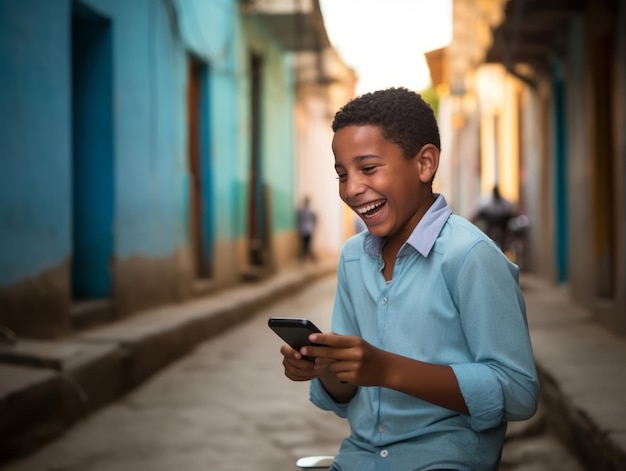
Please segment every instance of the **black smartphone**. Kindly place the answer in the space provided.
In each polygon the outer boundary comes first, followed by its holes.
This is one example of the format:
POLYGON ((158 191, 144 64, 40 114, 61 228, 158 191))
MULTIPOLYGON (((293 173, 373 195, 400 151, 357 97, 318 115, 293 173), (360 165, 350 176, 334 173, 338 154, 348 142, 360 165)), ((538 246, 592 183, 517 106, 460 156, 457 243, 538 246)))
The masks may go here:
MULTIPOLYGON (((318 328, 309 320, 301 318, 287 318, 273 317, 268 320, 269 327, 294 349, 299 351, 304 345, 314 345, 308 338, 311 333, 321 333, 320 329, 318 328)), ((312 357, 303 357, 308 360, 313 361, 312 357)))

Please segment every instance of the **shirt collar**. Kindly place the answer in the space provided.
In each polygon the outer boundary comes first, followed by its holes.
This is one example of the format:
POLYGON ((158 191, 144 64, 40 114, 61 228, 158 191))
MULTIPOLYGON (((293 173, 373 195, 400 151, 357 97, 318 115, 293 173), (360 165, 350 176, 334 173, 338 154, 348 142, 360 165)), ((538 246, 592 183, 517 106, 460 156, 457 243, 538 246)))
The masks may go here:
MULTIPOLYGON (((432 249, 441 231, 452 211, 442 194, 436 194, 436 199, 418 223, 400 251, 401 254, 407 244, 411 246, 426 258, 432 249)), ((367 253, 374 257, 379 257, 385 237, 376 237, 366 232, 364 240, 364 248, 367 253)))

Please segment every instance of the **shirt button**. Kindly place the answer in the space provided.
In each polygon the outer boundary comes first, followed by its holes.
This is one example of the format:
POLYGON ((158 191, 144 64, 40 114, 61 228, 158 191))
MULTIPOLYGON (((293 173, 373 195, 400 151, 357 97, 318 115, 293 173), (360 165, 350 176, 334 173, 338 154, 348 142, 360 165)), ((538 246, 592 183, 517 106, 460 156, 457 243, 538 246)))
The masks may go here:
POLYGON ((382 300, 382 304, 385 305, 387 304, 387 298, 383 298, 382 300))
POLYGON ((380 456, 383 458, 386 458, 387 457, 389 453, 388 450, 385 449, 380 452, 380 456))
POLYGON ((377 430, 381 433, 385 431, 385 426, 382 424, 379 425, 377 430))

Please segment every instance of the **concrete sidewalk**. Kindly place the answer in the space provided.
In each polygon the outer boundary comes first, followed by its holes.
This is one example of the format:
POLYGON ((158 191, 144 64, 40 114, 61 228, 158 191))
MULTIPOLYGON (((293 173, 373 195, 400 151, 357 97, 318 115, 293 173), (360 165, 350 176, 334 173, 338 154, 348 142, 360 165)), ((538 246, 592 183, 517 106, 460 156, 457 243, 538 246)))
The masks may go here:
MULTIPOLYGON (((335 261, 291 267, 264 281, 249 283, 188 303, 166 306, 134 316, 121 322, 89 330, 74 337, 53 342, 19 341, 15 346, 0 346, 0 464, 16 456, 29 453, 38 445, 62 433, 80 418, 119 398, 165 366, 188 352, 201 342, 215 335, 264 306, 322 276, 334 273, 335 261)), ((626 339, 618 337, 592 322, 589 314, 569 301, 565 291, 531 275, 523 274, 521 282, 527 302, 529 322, 549 423, 589 470, 611 470, 626 469, 626 397, 625 393, 626 339)))
POLYGON ((562 442, 572 451, 589 470, 625 470, 626 464, 626 338, 617 336, 593 321, 589 312, 570 301, 566 289, 550 285, 541 279, 524 273, 521 282, 527 306, 528 318, 536 361, 540 377, 542 398, 546 405, 549 424, 557 433, 562 442))
POLYGON ((555 429, 560 438, 589 470, 626 470, 626 338, 617 336, 593 321, 590 313, 570 301, 565 288, 552 286, 541 279, 524 273, 521 282, 527 305, 528 318, 536 361, 540 376, 542 397, 546 405, 549 425, 555 429))

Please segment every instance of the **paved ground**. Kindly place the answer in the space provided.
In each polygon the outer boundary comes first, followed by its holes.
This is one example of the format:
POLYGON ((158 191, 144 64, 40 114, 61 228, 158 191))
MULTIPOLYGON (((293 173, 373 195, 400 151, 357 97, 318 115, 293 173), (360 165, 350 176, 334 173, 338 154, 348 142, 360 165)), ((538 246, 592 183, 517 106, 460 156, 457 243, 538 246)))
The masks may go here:
MULTIPOLYGON (((310 454, 333 454, 347 430, 347 424, 330 413, 317 410, 308 400, 308 384, 290 382, 283 376, 279 352, 281 341, 266 326, 269 316, 308 316, 323 330, 328 329, 335 279, 331 276, 316 282, 300 293, 282 300, 218 336, 201 344, 191 353, 161 371, 128 395, 83 420, 58 439, 27 458, 0 468, 4 471, 174 471, 178 469, 188 471, 258 471, 295 470, 296 458, 310 454)), ((582 469, 551 432, 545 430, 545 416, 540 412, 533 421, 511 426, 503 458, 502 471, 578 471, 582 469)))

